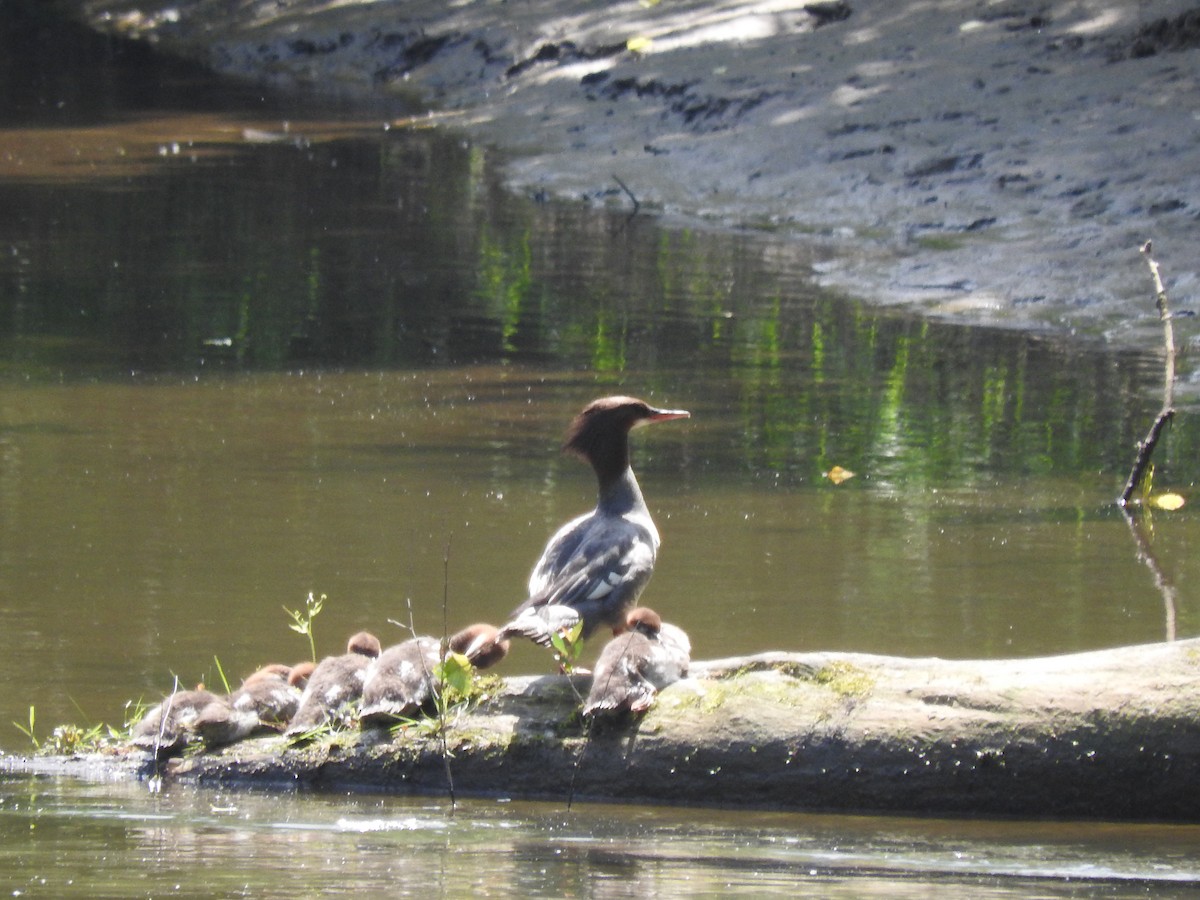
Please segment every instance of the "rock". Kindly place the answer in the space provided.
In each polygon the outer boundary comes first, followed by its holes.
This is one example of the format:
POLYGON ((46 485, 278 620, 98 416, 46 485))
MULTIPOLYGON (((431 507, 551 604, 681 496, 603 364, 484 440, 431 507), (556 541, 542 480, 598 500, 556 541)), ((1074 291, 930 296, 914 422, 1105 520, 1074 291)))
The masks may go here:
MULTIPOLYGON (((459 795, 753 807, 854 812, 1200 821, 1200 639, 1038 659, 981 661, 913 659, 839 653, 767 653, 743 658, 692 663, 691 676, 664 689, 646 715, 589 734, 577 711, 591 680, 584 675, 507 678, 486 703, 451 720, 446 736, 455 791, 459 795)), ((433 723, 398 734, 344 732, 295 749, 279 738, 252 739, 233 748, 174 760, 165 777, 196 784, 296 786, 435 794, 448 790, 442 745, 433 723)), ((103 759, 2 759, 0 772, 49 771, 96 778, 96 772, 150 774, 154 764, 142 755, 103 759)))

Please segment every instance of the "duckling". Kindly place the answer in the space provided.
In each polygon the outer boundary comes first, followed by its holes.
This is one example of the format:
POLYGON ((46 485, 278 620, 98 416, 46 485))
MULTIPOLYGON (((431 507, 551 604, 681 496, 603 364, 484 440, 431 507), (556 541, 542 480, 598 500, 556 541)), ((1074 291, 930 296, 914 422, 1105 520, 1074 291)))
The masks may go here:
POLYGON ((302 694, 300 685, 304 684, 314 668, 312 662, 303 662, 293 666, 274 664, 264 666, 245 678, 241 686, 221 702, 211 703, 202 709, 192 723, 192 727, 203 739, 208 747, 236 742, 264 730, 282 730, 298 710, 302 694))
POLYGON ((380 655, 381 647, 379 640, 368 632, 360 632, 349 638, 346 654, 323 658, 309 677, 297 710, 284 733, 293 738, 327 723, 342 707, 360 700, 367 670, 373 660, 380 655))
POLYGON ((169 755, 181 751, 192 738, 194 721, 202 710, 215 703, 220 704, 226 702, 223 698, 199 686, 196 690, 177 691, 149 710, 133 728, 131 733, 132 743, 140 748, 155 751, 160 755, 169 755))
POLYGON ((690 641, 681 628, 662 621, 657 612, 645 607, 639 607, 630 611, 626 620, 626 632, 615 637, 605 646, 595 666, 592 686, 582 709, 583 715, 592 716, 604 713, 616 714, 626 711, 639 715, 649 709, 658 691, 670 684, 686 676, 690 660, 690 641))
MULTIPOLYGON (((415 637, 385 650, 370 667, 364 687, 360 722, 362 727, 394 725, 398 719, 413 717, 433 696, 433 673, 440 660, 441 646, 439 639, 428 637, 415 637)), ((509 642, 500 638, 496 628, 483 622, 468 627, 452 636, 448 642, 450 651, 463 654, 478 669, 488 668, 503 659, 509 648, 509 642)))

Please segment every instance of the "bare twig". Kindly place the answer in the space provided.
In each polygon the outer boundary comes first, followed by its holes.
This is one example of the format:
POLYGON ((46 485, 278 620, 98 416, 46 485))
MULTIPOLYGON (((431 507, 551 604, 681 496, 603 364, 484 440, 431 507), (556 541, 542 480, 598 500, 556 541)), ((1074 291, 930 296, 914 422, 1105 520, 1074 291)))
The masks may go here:
POLYGON ((1144 439, 1139 444, 1134 464, 1117 504, 1123 508, 1128 505, 1133 494, 1141 483, 1149 466, 1155 447, 1166 424, 1172 420, 1175 412, 1173 404, 1176 353, 1171 315, 1165 288, 1161 279, 1158 265, 1151 255, 1152 249, 1151 242, 1147 241, 1141 249, 1147 260, 1155 287, 1157 309, 1163 326, 1165 355, 1164 370, 1164 389, 1163 406, 1144 439))
MULTIPOLYGON (((455 810, 456 800, 448 744, 445 694, 442 686, 439 682, 434 687, 439 720, 442 756, 447 781, 451 810, 455 810)), ((443 601, 442 605, 443 625, 439 658, 444 666, 449 648, 448 615, 448 594, 450 549, 453 533, 451 531, 446 540, 443 558, 443 601)))
POLYGON ((1149 517, 1139 516, 1135 518, 1128 509, 1122 509, 1122 513, 1134 539, 1137 550, 1137 558, 1147 566, 1151 573, 1164 603, 1165 613, 1165 641, 1170 642, 1176 640, 1177 600, 1177 590, 1175 585, 1163 570, 1152 548, 1150 539, 1143 528, 1149 517))
POLYGON ((160 766, 160 752, 165 732, 167 718, 172 709, 174 700, 179 690, 179 676, 174 674, 172 691, 169 697, 160 707, 160 715, 159 730, 153 747, 154 773, 148 783, 149 793, 160 793, 163 782, 163 778, 160 766))
POLYGON ((640 208, 640 203, 638 199, 622 179, 613 173, 613 178, 625 194, 629 197, 633 204, 633 209, 631 214, 631 218, 639 212, 640 208))
POLYGON ((640 202, 636 196, 624 182, 621 178, 614 174, 613 178, 622 190, 630 199, 634 206, 622 225, 620 230, 623 231, 633 220, 637 215, 640 209, 640 202))
MULTIPOLYGON (((592 715, 588 719, 583 746, 573 763, 571 779, 568 792, 566 807, 567 811, 570 811, 573 801, 578 773, 589 748, 597 716, 592 715)), ((630 631, 626 637, 625 646, 622 650, 621 659, 625 656, 633 639, 634 632, 630 631)), ((608 672, 608 678, 604 685, 605 690, 620 666, 615 664, 608 672)), ((583 699, 568 676, 568 682, 576 696, 583 703, 583 699)))
MULTIPOLYGON (((417 656, 420 661, 424 678, 430 686, 434 699, 439 721, 438 731, 440 739, 441 751, 448 789, 448 793, 452 812, 456 806, 456 799, 451 768, 449 759, 444 702, 439 683, 426 664, 424 652, 419 642, 414 621, 411 598, 406 598, 409 621, 407 627, 417 644, 417 656)), ((445 658, 444 642, 443 637, 441 659, 445 658)))

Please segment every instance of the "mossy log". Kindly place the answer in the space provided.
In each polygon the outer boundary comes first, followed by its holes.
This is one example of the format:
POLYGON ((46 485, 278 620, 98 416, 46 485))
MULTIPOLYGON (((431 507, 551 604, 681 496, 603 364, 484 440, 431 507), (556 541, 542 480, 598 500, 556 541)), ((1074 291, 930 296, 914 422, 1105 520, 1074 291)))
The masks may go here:
MULTIPOLYGON (((694 664, 692 676, 665 689, 646 716, 587 730, 577 716, 578 700, 565 675, 505 679, 486 702, 454 721, 446 734, 456 795, 500 795, 514 797, 893 813, 1200 821, 1200 639, 1040 659, 989 661, 910 659, 839 653, 773 653, 694 664)), ((430 728, 413 727, 399 734, 347 732, 294 748, 278 738, 253 739, 220 751, 177 758, 161 768, 164 777, 187 783, 277 785, 444 794, 449 790, 441 740, 430 728)), ((0 761, 0 771, 73 771, 90 777, 124 768, 150 772, 146 761, 10 759, 0 761)), ((574 675, 576 690, 586 693, 588 678, 574 675)))

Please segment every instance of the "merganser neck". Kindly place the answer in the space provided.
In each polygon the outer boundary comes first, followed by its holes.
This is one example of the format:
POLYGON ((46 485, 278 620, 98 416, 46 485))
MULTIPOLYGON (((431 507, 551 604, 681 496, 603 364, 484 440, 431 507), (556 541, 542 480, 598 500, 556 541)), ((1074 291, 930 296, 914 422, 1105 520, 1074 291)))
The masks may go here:
POLYGON ((639 485, 631 467, 627 464, 620 473, 606 479, 597 471, 599 485, 597 510, 605 514, 614 515, 625 515, 631 512, 646 512, 647 507, 639 485))

